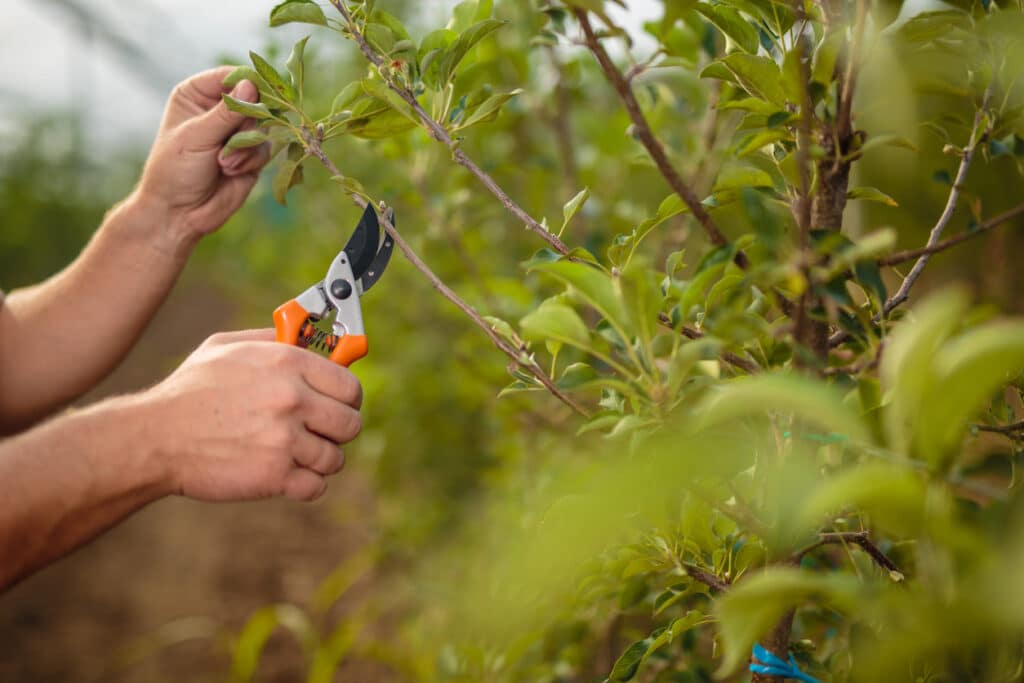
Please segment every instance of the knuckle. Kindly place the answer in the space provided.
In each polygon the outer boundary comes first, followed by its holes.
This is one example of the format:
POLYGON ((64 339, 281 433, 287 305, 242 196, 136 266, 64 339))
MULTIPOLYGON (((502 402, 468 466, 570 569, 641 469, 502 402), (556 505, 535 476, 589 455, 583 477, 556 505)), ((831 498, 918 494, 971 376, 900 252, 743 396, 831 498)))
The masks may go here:
POLYGON ((284 382, 275 392, 275 406, 281 411, 285 413, 290 413, 296 411, 303 405, 304 399, 302 390, 295 382, 284 382))
POLYGON ((270 449, 278 454, 286 454, 290 455, 295 439, 295 435, 292 429, 286 425, 282 424, 272 426, 266 431, 265 442, 270 449))
POLYGON ((361 406, 363 398, 363 393, 362 386, 358 379, 349 371, 345 369, 342 382, 342 395, 344 402, 358 410, 361 406))
POLYGON ((356 438, 361 431, 362 427, 362 416, 357 410, 347 411, 346 417, 344 418, 342 435, 345 442, 350 441, 356 438))

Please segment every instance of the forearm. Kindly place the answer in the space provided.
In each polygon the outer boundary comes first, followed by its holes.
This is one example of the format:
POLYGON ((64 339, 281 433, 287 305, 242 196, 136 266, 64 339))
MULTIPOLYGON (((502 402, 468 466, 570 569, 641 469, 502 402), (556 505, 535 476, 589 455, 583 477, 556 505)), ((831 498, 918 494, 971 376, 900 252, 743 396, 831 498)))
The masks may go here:
POLYGON ((106 401, 86 410, 65 415, 0 443, 0 590, 83 544, 144 505, 172 491, 151 431, 152 422, 138 397, 126 397, 106 401))
POLYGON ((80 256, 65 270, 37 286, 10 293, 0 307, 0 433, 8 433, 44 417, 84 393, 114 369, 141 334, 176 281, 193 245, 171 236, 166 215, 134 195, 113 209, 80 256))

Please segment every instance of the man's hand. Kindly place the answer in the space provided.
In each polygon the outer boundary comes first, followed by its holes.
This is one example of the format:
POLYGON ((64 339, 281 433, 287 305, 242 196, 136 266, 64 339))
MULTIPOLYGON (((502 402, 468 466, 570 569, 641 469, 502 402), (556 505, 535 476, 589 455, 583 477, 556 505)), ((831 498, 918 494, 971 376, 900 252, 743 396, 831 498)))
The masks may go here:
POLYGON ((356 378, 347 370, 309 351, 273 342, 273 329, 215 335, 197 349, 172 375, 141 397, 157 425, 152 439, 162 453, 172 491, 193 498, 213 501, 244 500, 281 495, 300 500, 314 500, 326 489, 325 477, 341 470, 344 458, 338 445, 353 440, 360 430, 361 388, 356 378))
MULTIPOLYGON (((257 127, 255 121, 226 108, 221 96, 227 92, 222 83, 233 67, 222 67, 198 74, 178 85, 170 96, 158 134, 146 164, 137 192, 139 202, 165 219, 167 234, 161 236, 172 246, 192 244, 203 236, 219 228, 242 205, 256 181, 260 170, 267 162, 269 148, 266 144, 225 154, 222 147, 235 132, 257 127)), ((250 102, 258 102, 259 94, 255 84, 243 80, 230 92, 234 98, 250 102)))
POLYGON ((5 484, 0 506, 0 590, 84 543, 152 501, 174 493, 212 501, 235 501, 282 495, 301 500, 315 500, 326 488, 326 476, 339 472, 344 460, 338 445, 354 438, 360 429, 361 388, 349 371, 305 350, 272 342, 273 329, 215 335, 200 347, 166 380, 146 392, 106 400, 81 411, 74 411, 0 442, 0 480, 5 484))

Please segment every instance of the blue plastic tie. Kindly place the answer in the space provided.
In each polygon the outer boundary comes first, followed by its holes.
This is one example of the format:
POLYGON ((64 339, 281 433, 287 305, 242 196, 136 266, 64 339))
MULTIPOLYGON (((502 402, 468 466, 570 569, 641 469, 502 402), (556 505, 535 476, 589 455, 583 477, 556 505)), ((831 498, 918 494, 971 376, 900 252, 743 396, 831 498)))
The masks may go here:
POLYGON ((795 679, 809 683, 820 683, 817 679, 801 671, 791 653, 788 662, 783 660, 759 644, 755 644, 753 650, 753 656, 759 663, 751 663, 749 668, 752 673, 795 679))

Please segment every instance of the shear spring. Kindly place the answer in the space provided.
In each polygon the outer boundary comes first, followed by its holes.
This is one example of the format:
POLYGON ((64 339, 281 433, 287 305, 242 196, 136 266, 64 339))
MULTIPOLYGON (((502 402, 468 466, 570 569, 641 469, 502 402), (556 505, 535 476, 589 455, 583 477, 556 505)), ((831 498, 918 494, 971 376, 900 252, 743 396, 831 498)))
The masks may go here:
POLYGON ((339 341, 339 337, 316 328, 310 320, 307 320, 300 332, 300 338, 307 348, 311 348, 331 353, 333 352, 339 341))

